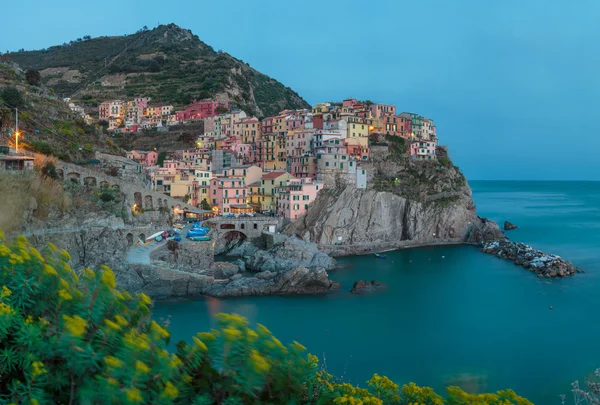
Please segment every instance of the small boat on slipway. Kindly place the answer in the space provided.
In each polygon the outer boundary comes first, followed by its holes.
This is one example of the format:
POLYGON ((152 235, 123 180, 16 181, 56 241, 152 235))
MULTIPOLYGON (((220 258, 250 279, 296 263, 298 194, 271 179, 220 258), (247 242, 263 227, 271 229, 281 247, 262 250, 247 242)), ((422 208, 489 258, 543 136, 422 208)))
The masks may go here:
POLYGON ((374 256, 381 259, 385 259, 386 257, 386 255, 378 253, 374 253, 374 256))

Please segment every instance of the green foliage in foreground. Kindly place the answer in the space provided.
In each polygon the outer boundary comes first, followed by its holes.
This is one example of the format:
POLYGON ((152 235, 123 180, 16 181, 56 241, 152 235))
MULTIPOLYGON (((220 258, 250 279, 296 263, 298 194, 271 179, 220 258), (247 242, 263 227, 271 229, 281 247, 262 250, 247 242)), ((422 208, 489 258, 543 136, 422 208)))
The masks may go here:
POLYGON ((96 272, 86 268, 79 276, 69 266, 69 254, 51 245, 41 253, 20 236, 12 245, 5 244, 0 232, 0 389, 0 403, 44 405, 49 404, 190 404, 197 405, 220 404, 345 404, 361 405, 404 404, 517 404, 532 404, 511 391, 476 395, 468 394, 456 387, 448 387, 448 398, 444 399, 429 388, 417 386, 413 383, 400 387, 385 377, 374 375, 363 389, 336 380, 319 366, 317 357, 305 353, 305 348, 297 342, 284 345, 260 324, 253 328, 239 315, 218 314, 219 329, 197 334, 190 343, 178 343, 176 354, 167 351, 170 334, 166 326, 150 320, 150 299, 144 294, 131 295, 117 289, 114 273, 104 265, 96 272))

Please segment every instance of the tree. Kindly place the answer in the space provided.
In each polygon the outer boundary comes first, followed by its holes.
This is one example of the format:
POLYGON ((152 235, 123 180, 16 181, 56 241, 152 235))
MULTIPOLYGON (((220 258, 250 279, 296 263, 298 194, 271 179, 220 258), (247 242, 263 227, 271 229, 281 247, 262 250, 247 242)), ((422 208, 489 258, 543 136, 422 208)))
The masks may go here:
POLYGON ((90 40, 91 40, 91 36, 89 35, 85 35, 84 37, 83 35, 83 40, 87 41, 90 40))
POLYGON ((22 108, 24 105, 24 101, 20 91, 14 87, 4 87, 0 93, 0 97, 4 102, 7 105, 12 108, 22 108))
POLYGON ((59 178, 55 165, 51 162, 46 162, 46 163, 41 169, 41 173, 45 176, 53 179, 57 179, 59 178))
POLYGON ((410 383, 401 388, 386 377, 375 374, 363 388, 341 382, 320 366, 317 357, 306 353, 306 348, 296 342, 284 346, 263 324, 251 327, 246 319, 238 315, 217 314, 217 328, 193 336, 190 343, 178 342, 175 354, 168 351, 170 335, 167 325, 151 320, 150 309, 153 302, 143 293, 132 295, 116 288, 116 276, 110 268, 102 266, 96 271, 87 268, 78 274, 69 266, 70 254, 51 244, 41 252, 31 246, 25 237, 18 237, 13 244, 6 244, 0 231, 0 301, 0 350, 2 373, 0 381, 0 403, 48 405, 53 404, 102 404, 106 403, 178 405, 189 404, 327 404, 404 405, 409 404, 448 405, 532 405, 509 389, 492 394, 469 394, 456 387, 448 387, 449 397, 445 400, 431 389, 410 383))
POLYGON ((39 71, 35 70, 28 70, 26 73, 26 79, 29 84, 33 86, 39 86, 41 82, 41 76, 39 71))
POLYGON ((211 210, 211 207, 209 203, 205 197, 201 202, 201 208, 204 210, 211 210))
POLYGON ((166 152, 161 152, 158 154, 157 161, 158 166, 163 167, 164 161, 166 158, 166 152))
POLYGON ((217 114, 224 114, 228 112, 228 108, 224 106, 219 105, 216 109, 217 114))

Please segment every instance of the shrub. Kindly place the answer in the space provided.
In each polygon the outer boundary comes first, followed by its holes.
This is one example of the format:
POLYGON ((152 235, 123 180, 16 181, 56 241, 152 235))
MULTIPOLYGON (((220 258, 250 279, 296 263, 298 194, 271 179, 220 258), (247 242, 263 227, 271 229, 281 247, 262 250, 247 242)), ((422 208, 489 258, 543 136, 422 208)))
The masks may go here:
POLYGON ((30 143, 30 147, 32 151, 46 155, 52 155, 54 152, 52 146, 45 142, 41 141, 33 141, 30 143))
POLYGON ((115 200, 115 194, 114 190, 110 189, 102 189, 99 194, 99 199, 104 202, 111 202, 115 200))
POLYGON ((367 382, 366 388, 359 388, 335 379, 320 366, 317 357, 306 353, 306 349, 296 341, 284 346, 265 326, 250 327, 246 319, 237 315, 217 314, 218 329, 192 336, 192 343, 179 342, 175 354, 166 350, 171 336, 166 324, 160 324, 150 318, 151 300, 144 294, 132 295, 116 288, 116 276, 109 267, 101 266, 97 272, 86 268, 78 275, 69 267, 70 253, 50 245, 41 253, 20 236, 12 245, 5 244, 0 234, 0 278, 0 350, 2 374, 0 381, 0 402, 5 403, 46 405, 55 404, 222 404, 354 404, 358 405, 409 404, 513 404, 528 405, 532 404, 509 390, 491 394, 469 394, 456 387, 448 387, 449 399, 445 400, 428 387, 419 387, 413 383, 400 387, 387 378, 376 374, 367 382))
POLYGON ((0 92, 0 97, 9 107, 16 108, 22 108, 24 104, 24 100, 19 90, 13 87, 4 87, 0 92))
POLYGON ((29 84, 33 86, 39 86, 41 82, 41 76, 39 71, 35 70, 28 70, 26 73, 26 79, 28 83, 29 84))
POLYGON ((46 162, 44 166, 41 169, 41 173, 45 176, 55 180, 59 178, 55 165, 51 162, 46 162))

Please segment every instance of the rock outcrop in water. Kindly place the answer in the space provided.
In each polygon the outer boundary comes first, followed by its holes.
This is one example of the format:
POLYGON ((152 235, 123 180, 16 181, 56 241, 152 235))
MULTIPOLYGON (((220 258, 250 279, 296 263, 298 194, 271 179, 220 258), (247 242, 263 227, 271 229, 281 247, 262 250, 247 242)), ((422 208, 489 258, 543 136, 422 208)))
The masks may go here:
POLYGON ((504 224, 504 230, 513 230, 518 228, 518 226, 511 223, 507 221, 505 221, 504 224))
POLYGON ((359 280, 355 282, 354 283, 352 289, 351 288, 350 293, 355 294, 361 294, 363 293, 376 291, 381 285, 378 281, 374 280, 371 281, 359 280))
POLYGON ((556 255, 546 254, 525 244, 511 241, 507 239, 488 241, 481 249, 484 252, 498 257, 504 259, 512 261, 517 265, 523 266, 533 272, 537 273, 538 277, 545 277, 549 278, 556 277, 562 277, 574 274, 581 271, 570 262, 564 260, 560 257, 556 255))
POLYGON ((368 173, 368 189, 360 189, 340 183, 319 193, 317 198, 310 206, 307 214, 286 227, 285 232, 316 243, 323 249, 334 255, 356 254, 371 247, 380 249, 425 244, 464 243, 480 243, 502 237, 502 233, 495 222, 478 217, 469 186, 460 171, 447 160, 445 166, 435 162, 414 162, 398 157, 394 159, 387 157, 378 161, 375 155, 374 162, 361 163, 368 173))

